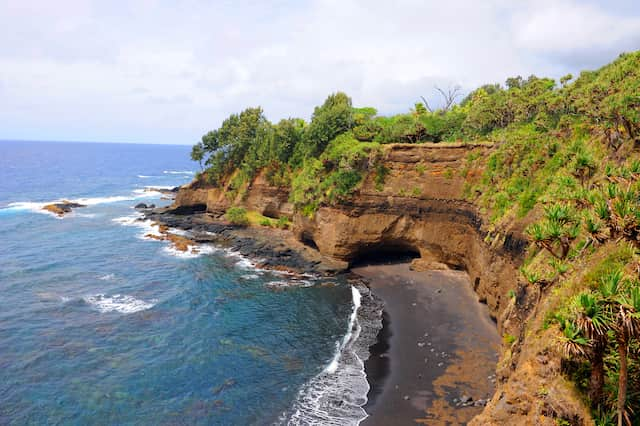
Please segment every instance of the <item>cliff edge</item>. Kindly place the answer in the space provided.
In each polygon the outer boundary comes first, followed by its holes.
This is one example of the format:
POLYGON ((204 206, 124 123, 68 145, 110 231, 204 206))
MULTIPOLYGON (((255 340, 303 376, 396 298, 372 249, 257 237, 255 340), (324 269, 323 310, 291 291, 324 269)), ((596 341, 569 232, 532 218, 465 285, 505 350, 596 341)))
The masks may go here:
POLYGON ((330 205, 321 205, 310 218, 294 210, 287 189, 270 185, 261 173, 241 191, 230 191, 228 187, 212 187, 202 177, 179 190, 173 208, 177 212, 207 212, 219 219, 231 205, 241 205, 268 217, 289 217, 292 222, 292 231, 297 240, 334 259, 352 263, 371 255, 383 253, 411 253, 417 256, 412 266, 418 270, 450 268, 467 270, 479 301, 486 303, 504 340, 497 368, 498 381, 495 394, 483 412, 470 424, 556 424, 559 419, 574 424, 593 424, 588 409, 570 382, 561 374, 561 357, 557 350, 555 330, 542 328, 541 308, 545 301, 535 286, 521 279, 519 271, 529 244, 522 233, 532 216, 503 223, 499 229, 492 226, 470 192, 473 185, 483 174, 483 161, 471 161, 488 157, 495 146, 481 144, 391 144, 383 146, 380 163, 385 171, 384 181, 379 177, 380 169, 369 171, 353 195, 330 205))

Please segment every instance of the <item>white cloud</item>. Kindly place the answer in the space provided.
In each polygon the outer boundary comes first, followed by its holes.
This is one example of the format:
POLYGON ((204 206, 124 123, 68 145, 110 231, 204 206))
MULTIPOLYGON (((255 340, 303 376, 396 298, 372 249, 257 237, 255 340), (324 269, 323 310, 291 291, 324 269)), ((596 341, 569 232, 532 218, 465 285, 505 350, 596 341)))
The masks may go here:
POLYGON ((193 0, 172 6, 155 0, 123 2, 62 1, 44 4, 34 0, 10 1, 0 4, 0 79, 3 89, 0 105, 0 137, 118 140, 147 142, 190 143, 230 114, 247 106, 262 105, 271 120, 293 115, 308 118, 312 111, 331 92, 344 89, 358 105, 375 105, 383 114, 407 110, 421 95, 434 96, 433 85, 461 84, 467 89, 518 74, 559 75, 586 66, 597 66, 612 59, 620 51, 638 44, 640 12, 633 5, 621 16, 611 2, 607 4, 528 0, 515 4, 506 0, 395 1, 345 1, 331 0, 252 2, 245 0, 212 3, 193 0))
POLYGON ((618 48, 624 48, 631 42, 635 42, 637 46, 640 41, 640 16, 621 16, 611 14, 611 9, 603 8, 593 4, 570 1, 548 1, 537 4, 518 16, 516 20, 516 42, 520 46, 545 52, 565 52, 569 53, 576 50, 618 48))

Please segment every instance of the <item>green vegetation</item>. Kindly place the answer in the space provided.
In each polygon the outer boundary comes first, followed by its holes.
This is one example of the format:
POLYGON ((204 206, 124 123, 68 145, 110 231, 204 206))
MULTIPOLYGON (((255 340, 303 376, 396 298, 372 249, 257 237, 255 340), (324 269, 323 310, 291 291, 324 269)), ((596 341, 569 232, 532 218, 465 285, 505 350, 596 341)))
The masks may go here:
POLYGON ((283 229, 286 229, 290 227, 291 226, 290 221, 286 216, 283 216, 279 218, 276 223, 276 227, 283 229))
POLYGON ((249 219, 247 215, 247 210, 241 207, 231 207, 226 211, 225 215, 228 221, 235 225, 244 226, 249 225, 249 219))
MULTIPOLYGON (((382 161, 382 145, 390 143, 490 142, 494 147, 489 156, 469 155, 464 170, 443 170, 443 177, 468 176, 469 171, 482 170, 482 178, 467 181, 464 192, 490 223, 489 243, 501 240, 501 231, 518 221, 529 225, 525 232, 531 242, 522 272, 522 281, 551 302, 541 314, 545 319, 543 328, 556 329, 566 360, 565 373, 572 378, 592 405, 599 424, 638 422, 640 399, 640 254, 640 52, 625 54, 597 71, 584 71, 575 79, 569 74, 558 81, 534 76, 508 78, 505 85, 487 84, 469 93, 460 103, 432 111, 426 103, 418 103, 406 113, 388 117, 379 115, 374 108, 355 108, 345 93, 333 94, 314 110, 310 123, 294 117, 274 124, 265 119, 261 108, 251 108, 227 118, 219 128, 206 134, 192 152, 194 161, 204 162, 209 183, 224 187, 234 201, 258 173, 263 173, 271 184, 288 188, 295 210, 311 217, 320 206, 339 203, 352 197, 367 176, 371 176, 376 189, 382 192, 388 172, 382 161)), ((420 188, 396 188, 398 196, 420 196, 420 188)), ((521 339, 505 334, 504 343, 518 345, 521 339)), ((427 168, 418 162, 415 172, 422 176, 427 168)), ((518 302, 514 291, 507 296, 518 302)))

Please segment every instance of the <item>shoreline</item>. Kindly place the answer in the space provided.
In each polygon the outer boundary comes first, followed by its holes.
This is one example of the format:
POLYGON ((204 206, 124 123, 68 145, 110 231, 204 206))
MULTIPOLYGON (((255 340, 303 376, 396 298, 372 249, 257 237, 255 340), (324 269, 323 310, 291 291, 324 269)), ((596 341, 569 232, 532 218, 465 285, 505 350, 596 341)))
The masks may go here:
POLYGON ((452 270, 419 272, 411 271, 406 260, 395 259, 396 263, 361 265, 349 268, 347 264, 330 259, 294 239, 290 231, 254 227, 240 228, 220 221, 206 214, 176 214, 167 208, 143 211, 143 220, 150 220, 190 233, 190 239, 197 243, 213 243, 232 248, 245 256, 261 261, 260 268, 291 271, 295 274, 315 273, 327 276, 345 273, 361 283, 365 282, 371 297, 381 300, 379 324, 375 334, 366 339, 359 338, 358 346, 364 345, 361 358, 369 389, 362 407, 368 416, 359 423, 364 426, 413 423, 434 424, 458 424, 467 422, 480 413, 494 392, 496 365, 500 343, 495 324, 490 318, 487 307, 479 302, 466 273, 452 270))
POLYGON ((187 240, 195 244, 215 244, 236 251, 242 255, 256 260, 258 267, 265 269, 290 272, 299 275, 309 273, 314 273, 327 276, 348 272, 348 264, 322 255, 316 250, 296 240, 291 231, 264 227, 245 227, 233 225, 218 219, 207 213, 192 213, 178 214, 170 208, 138 209, 141 216, 139 220, 153 222, 165 227, 185 231, 187 240))
POLYGON ((365 370, 370 386, 368 401, 364 407, 369 416, 359 424, 366 426, 419 423, 426 424, 464 424, 480 413, 494 392, 495 368, 500 341, 498 334, 485 306, 479 303, 466 274, 458 271, 438 271, 418 272, 410 271, 408 262, 353 267, 352 272, 366 279, 372 292, 384 301, 383 326, 374 345, 370 346, 370 357, 365 363, 365 370))

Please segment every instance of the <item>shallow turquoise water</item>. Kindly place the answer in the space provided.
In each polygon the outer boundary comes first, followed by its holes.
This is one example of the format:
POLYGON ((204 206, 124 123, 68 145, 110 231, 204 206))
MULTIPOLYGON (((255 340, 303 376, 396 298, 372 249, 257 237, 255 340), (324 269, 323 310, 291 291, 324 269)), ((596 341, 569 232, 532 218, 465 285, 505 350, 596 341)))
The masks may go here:
POLYGON ((179 257, 165 243, 143 238, 146 228, 132 225, 137 201, 163 203, 158 193, 143 192, 145 186, 173 186, 189 182, 196 167, 188 159, 189 147, 107 144, 0 142, 0 424, 269 424, 287 418, 305 385, 328 366, 347 330, 353 309, 352 291, 349 285, 323 286, 314 278, 284 291, 274 291, 265 284, 290 278, 253 268, 251 263, 232 253, 212 247, 201 256, 179 257), (63 198, 83 201, 91 205, 61 219, 37 210, 45 202, 63 198))

